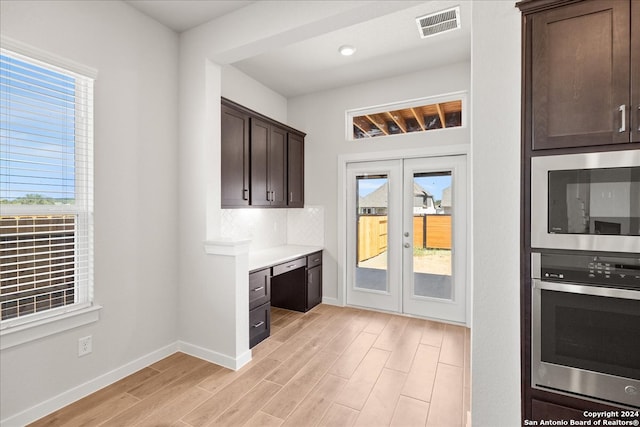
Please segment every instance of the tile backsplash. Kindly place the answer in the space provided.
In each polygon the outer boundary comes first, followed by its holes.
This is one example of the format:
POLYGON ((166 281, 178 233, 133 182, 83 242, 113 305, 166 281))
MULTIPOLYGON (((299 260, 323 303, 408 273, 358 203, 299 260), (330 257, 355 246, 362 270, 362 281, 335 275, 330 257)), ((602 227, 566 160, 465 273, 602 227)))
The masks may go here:
POLYGON ((311 245, 324 246, 324 208, 319 206, 311 206, 300 209, 223 209, 221 217, 221 237, 251 238, 250 250, 259 250, 287 244, 298 245, 311 245))

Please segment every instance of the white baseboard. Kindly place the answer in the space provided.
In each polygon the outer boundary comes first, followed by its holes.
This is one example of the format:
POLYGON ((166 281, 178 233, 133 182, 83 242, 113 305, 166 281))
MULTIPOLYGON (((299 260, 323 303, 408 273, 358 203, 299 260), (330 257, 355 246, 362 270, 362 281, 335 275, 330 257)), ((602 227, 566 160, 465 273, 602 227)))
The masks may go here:
POLYGON ((246 364, 251 361, 252 357, 251 349, 236 358, 220 353, 192 344, 181 341, 178 341, 178 350, 187 354, 236 371, 246 364))
POLYGON ((178 351, 180 345, 176 342, 159 349, 141 357, 118 368, 97 377, 89 381, 64 392, 50 399, 40 403, 26 410, 5 419, 0 420, 0 426, 5 427, 17 427, 26 425, 105 387, 154 363, 178 351))
POLYGON ((322 302, 324 304, 338 306, 343 306, 343 304, 341 304, 337 298, 329 297, 324 297, 323 295, 322 302))

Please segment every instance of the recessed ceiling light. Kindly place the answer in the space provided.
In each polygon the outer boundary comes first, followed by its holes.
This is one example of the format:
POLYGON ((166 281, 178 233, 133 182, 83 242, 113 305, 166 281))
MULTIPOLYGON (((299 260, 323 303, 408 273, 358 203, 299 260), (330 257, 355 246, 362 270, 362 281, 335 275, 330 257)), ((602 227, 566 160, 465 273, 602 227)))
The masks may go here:
POLYGON ((342 56, 350 56, 354 54, 356 50, 356 48, 352 46, 348 45, 342 45, 338 50, 342 56))

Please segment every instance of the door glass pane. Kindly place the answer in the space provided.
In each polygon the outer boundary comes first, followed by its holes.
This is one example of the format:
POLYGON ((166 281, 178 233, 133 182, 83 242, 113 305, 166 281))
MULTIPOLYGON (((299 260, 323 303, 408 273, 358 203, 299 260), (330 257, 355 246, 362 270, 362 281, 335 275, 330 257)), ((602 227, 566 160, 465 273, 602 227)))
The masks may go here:
POLYGON ((453 300, 452 273, 452 223, 451 218, 453 198, 451 192, 452 186, 451 171, 444 172, 414 173, 413 188, 413 292, 414 296, 453 300))
POLYGON ((387 267, 388 262, 387 255, 388 204, 389 194, 388 175, 361 175, 356 177, 356 187, 357 201, 356 218, 357 224, 356 231, 357 235, 356 269, 355 288, 388 292, 387 267))

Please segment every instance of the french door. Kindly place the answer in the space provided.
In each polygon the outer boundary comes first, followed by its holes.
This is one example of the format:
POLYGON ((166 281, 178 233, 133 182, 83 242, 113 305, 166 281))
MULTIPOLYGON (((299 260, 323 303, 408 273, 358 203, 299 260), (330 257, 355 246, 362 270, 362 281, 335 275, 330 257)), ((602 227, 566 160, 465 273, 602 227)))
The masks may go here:
POLYGON ((346 304, 461 323, 466 323, 466 157, 460 155, 427 158, 348 163, 346 172, 347 184, 347 283, 346 304))

